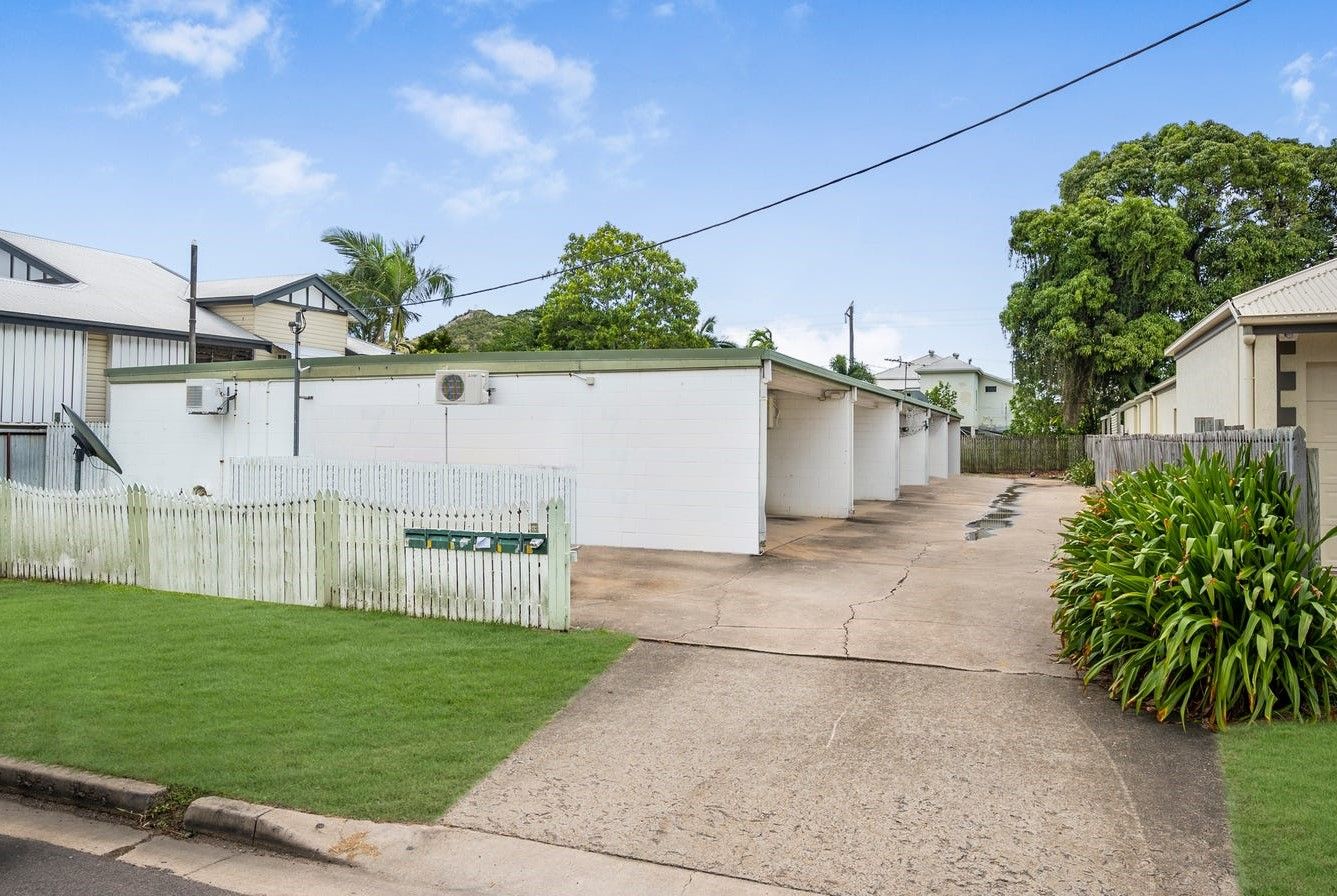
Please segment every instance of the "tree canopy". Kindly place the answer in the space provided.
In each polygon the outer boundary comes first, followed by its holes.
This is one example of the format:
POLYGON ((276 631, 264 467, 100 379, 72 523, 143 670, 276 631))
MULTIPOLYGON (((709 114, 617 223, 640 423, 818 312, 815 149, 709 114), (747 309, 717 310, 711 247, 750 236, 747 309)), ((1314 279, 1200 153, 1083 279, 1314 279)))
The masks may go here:
POLYGON ((1060 203, 1049 208, 1024 211, 1013 218, 1010 249, 1022 272, 1000 318, 1013 349, 1018 385, 1013 414, 1019 428, 1058 425, 1068 429, 1090 429, 1100 415, 1171 372, 1162 351, 1188 326, 1225 299, 1332 256, 1337 227, 1337 148, 1246 134, 1211 121, 1168 125, 1156 132, 1083 157, 1060 177, 1060 203))
POLYGON ((855 359, 851 365, 844 354, 837 354, 830 361, 828 367, 834 372, 871 383, 875 383, 875 379, 870 369, 862 362, 855 359))
POLYGON ((369 320, 364 324, 353 324, 349 329, 355 336, 394 348, 404 346, 406 326, 421 316, 409 306, 434 301, 448 304, 453 294, 453 278, 438 266, 419 267, 415 254, 426 238, 389 243, 379 234, 368 234, 345 228, 331 228, 322 235, 322 241, 332 246, 347 261, 346 271, 330 271, 326 278, 351 301, 368 314, 369 320))
POLYGON ((925 396, 929 402, 939 407, 954 413, 958 413, 957 401, 959 396, 955 389, 948 383, 944 381, 936 384, 925 391, 925 396))
POLYGON ((687 274, 683 263, 639 234, 624 231, 607 222, 589 235, 571 234, 559 261, 560 273, 539 309, 538 343, 546 349, 644 349, 705 347, 711 344, 706 332, 698 330, 699 306, 692 296, 698 283, 687 274))

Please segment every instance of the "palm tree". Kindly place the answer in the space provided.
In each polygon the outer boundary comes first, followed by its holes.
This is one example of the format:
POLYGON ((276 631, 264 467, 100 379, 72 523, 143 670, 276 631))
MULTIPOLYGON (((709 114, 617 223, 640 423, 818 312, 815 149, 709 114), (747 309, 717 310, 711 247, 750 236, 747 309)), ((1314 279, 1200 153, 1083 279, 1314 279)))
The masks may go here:
POLYGON ((753 330, 749 335, 746 344, 746 348, 755 348, 775 350, 776 346, 772 332, 769 328, 759 328, 753 330))
POLYGON ((738 348, 738 343, 715 334, 716 316, 711 316, 699 324, 696 335, 705 341, 707 347, 716 348, 738 348))
POLYGON ((328 273, 327 280, 368 315, 368 323, 354 325, 351 330, 355 336, 393 348, 404 345, 406 325, 421 318, 410 306, 436 301, 448 304, 453 296, 453 278, 439 266, 419 267, 414 256, 426 237, 388 244, 381 235, 363 233, 345 228, 331 228, 322 235, 322 242, 331 245, 347 262, 347 271, 328 273))

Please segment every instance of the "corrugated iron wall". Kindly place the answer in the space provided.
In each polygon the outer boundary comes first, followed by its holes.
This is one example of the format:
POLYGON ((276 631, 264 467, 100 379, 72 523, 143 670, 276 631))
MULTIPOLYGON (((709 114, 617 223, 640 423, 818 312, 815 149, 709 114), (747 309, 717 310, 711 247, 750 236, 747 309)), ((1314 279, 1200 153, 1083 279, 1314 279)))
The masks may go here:
POLYGON ((83 413, 86 375, 86 334, 82 331, 13 324, 0 324, 0 424, 20 424, 51 423, 64 402, 79 413, 83 413))

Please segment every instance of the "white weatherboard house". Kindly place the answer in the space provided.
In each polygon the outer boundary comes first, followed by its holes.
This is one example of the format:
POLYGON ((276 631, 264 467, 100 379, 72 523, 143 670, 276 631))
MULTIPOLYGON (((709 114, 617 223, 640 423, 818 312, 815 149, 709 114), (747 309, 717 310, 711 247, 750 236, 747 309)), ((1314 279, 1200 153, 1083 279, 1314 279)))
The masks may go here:
POLYGON ((931 350, 920 357, 896 363, 874 375, 878 384, 887 388, 922 394, 940 383, 947 383, 957 393, 957 406, 964 432, 972 433, 980 430, 1003 432, 1011 425, 1010 402, 1016 386, 1012 381, 986 372, 969 360, 962 361, 959 354, 940 355, 931 350))
MULTIPOLYGON (((110 417, 105 372, 107 368, 182 363, 186 360, 189 311, 187 279, 152 260, 14 232, 0 231, 0 478, 11 477, 42 485, 40 467, 46 426, 58 420, 63 403, 90 421, 106 421, 110 417)), ((306 312, 303 356, 377 353, 383 350, 347 336, 349 320, 365 320, 363 313, 316 273, 237 280, 206 280, 198 283, 197 360, 211 362, 288 356, 293 338, 287 326, 299 308, 306 312)))
MULTIPOLYGON (((895 500, 901 487, 959 473, 960 418, 920 400, 763 349, 703 349, 650 351, 497 353, 313 359, 302 378, 301 454, 317 459, 554 466, 576 471, 579 537, 586 544, 756 554, 765 546, 768 515, 844 518, 854 513, 858 499, 895 500), (436 373, 444 368, 486 380, 477 404, 443 404, 436 373)), ((224 458, 289 455, 292 442, 292 363, 278 360, 115 370, 108 371, 115 414, 110 443, 129 479, 166 490, 220 490, 224 458), (215 415, 186 413, 186 380, 213 377, 231 397, 215 415)))

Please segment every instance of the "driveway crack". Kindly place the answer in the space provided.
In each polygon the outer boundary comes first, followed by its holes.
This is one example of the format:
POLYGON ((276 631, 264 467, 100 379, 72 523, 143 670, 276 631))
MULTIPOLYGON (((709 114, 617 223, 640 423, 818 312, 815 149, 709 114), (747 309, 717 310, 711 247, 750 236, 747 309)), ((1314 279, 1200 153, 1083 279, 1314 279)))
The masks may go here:
POLYGON ((846 658, 850 658, 849 644, 850 638, 850 626, 855 620, 859 607, 885 602, 893 597, 901 586, 907 581, 915 564, 919 562, 928 551, 931 545, 926 543, 907 563, 901 576, 886 594, 880 597, 867 600, 854 602, 848 605, 849 615, 842 625, 843 631, 842 649, 846 658))

